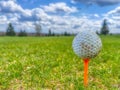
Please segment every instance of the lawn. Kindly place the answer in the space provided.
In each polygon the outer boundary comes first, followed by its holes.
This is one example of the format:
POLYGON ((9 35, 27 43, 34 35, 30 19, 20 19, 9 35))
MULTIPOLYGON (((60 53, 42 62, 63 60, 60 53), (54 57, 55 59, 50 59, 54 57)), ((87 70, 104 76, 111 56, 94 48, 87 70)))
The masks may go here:
POLYGON ((80 58, 75 55, 72 49, 72 44, 73 36, 65 37, 0 37, 0 90, 57 90, 85 90, 83 89, 90 90, 119 90, 120 88, 120 36, 116 36, 112 35, 114 36, 101 36, 103 44, 103 46, 102 50, 98 56, 90 61, 89 66, 89 84, 87 88, 84 88, 83 83, 83 62, 80 58))

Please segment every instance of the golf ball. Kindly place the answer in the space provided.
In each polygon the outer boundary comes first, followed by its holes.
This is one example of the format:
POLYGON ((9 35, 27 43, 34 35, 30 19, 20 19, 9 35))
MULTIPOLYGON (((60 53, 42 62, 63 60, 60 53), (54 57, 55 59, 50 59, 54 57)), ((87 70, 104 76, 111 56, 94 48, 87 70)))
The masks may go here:
POLYGON ((96 56, 100 51, 102 47, 102 43, 100 38, 99 37, 95 32, 88 30, 84 31, 80 31, 78 34, 78 36, 77 34, 75 38, 74 38, 72 46, 75 53, 76 54, 80 57, 83 58, 92 58, 96 56))

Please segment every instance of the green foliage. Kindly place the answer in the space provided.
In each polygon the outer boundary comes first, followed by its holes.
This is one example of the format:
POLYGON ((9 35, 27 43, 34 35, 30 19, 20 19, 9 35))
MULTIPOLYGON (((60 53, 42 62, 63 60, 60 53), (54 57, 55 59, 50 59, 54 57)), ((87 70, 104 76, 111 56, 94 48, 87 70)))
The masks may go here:
POLYGON ((8 25, 8 27, 6 31, 6 35, 9 36, 15 36, 16 34, 14 30, 14 28, 10 22, 8 25))
POLYGON ((100 34, 107 35, 109 33, 109 29, 107 24, 107 20, 105 19, 104 18, 102 29, 101 27, 101 31, 100 34))
POLYGON ((0 54, 0 90, 53 90, 58 90, 56 89, 63 90, 119 90, 120 80, 120 36, 116 36, 112 35, 113 36, 101 36, 103 42, 103 46, 102 50, 98 56, 90 61, 89 66, 89 83, 88 87, 84 88, 83 83, 83 62, 80 58, 75 55, 72 49, 72 43, 73 37, 40 37, 42 38, 36 37, 5 37, 1 37, 0 40, 0 49, 1 47, 0 54))
POLYGON ((18 36, 27 36, 27 34, 25 30, 20 30, 20 33, 19 31, 18 36))

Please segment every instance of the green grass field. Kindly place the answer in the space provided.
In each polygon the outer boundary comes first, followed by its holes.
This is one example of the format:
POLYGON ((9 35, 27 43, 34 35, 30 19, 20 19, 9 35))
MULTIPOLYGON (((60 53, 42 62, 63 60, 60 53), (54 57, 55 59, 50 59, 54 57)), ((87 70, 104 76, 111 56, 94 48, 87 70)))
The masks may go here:
MULTIPOLYGON (((0 37, 0 90, 84 90, 83 81, 83 62, 80 58, 75 55, 72 49, 72 43, 73 37, 0 37)), ((98 56, 90 61, 89 68, 89 84, 87 88, 84 89, 87 90, 119 90, 120 88, 120 36, 101 36, 103 42, 103 46, 102 50, 98 56)))

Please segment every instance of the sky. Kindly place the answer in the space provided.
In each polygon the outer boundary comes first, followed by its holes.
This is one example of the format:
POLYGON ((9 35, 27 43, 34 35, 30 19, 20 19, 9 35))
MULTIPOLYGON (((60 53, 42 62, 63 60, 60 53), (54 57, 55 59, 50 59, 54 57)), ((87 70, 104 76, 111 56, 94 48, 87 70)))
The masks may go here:
POLYGON ((42 33, 47 33, 49 29, 53 32, 56 33, 62 33, 66 32, 71 33, 77 33, 81 30, 85 30, 89 29, 95 31, 100 31, 102 24, 104 19, 107 19, 107 22, 109 27, 110 33, 120 33, 120 0, 0 0, 0 32, 5 32, 8 25, 11 22, 14 27, 15 31, 19 32, 21 30, 25 30, 28 32, 35 32, 34 27, 35 29, 35 23, 40 23, 42 27, 42 33))

